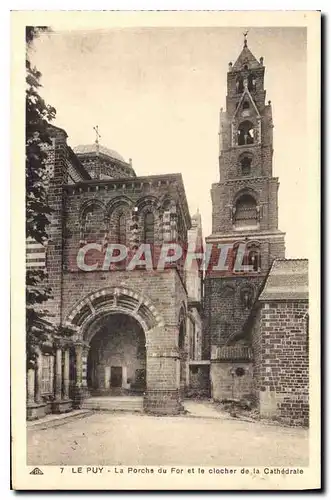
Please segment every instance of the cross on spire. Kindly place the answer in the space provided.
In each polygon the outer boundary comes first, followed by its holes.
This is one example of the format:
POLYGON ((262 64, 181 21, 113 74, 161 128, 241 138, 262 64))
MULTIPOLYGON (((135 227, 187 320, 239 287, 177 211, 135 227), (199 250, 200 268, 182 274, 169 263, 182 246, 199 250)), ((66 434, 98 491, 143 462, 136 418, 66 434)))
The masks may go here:
POLYGON ((99 131, 98 125, 94 126, 93 129, 94 129, 96 133, 96 137, 95 142, 97 145, 99 142, 99 138, 101 138, 101 134, 100 136, 99 131))
POLYGON ((249 30, 245 30, 247 31, 243 32, 244 38, 244 48, 248 47, 247 46, 247 37, 249 30))

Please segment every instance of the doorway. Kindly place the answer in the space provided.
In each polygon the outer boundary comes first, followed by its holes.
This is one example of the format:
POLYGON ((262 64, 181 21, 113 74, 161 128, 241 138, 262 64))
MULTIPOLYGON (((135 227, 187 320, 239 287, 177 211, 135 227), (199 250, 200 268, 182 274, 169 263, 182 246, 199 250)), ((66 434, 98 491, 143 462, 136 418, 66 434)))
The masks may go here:
POLYGON ((122 387, 122 377, 123 379, 122 372, 122 366, 111 366, 111 378, 110 383, 111 387, 122 387))
POLYGON ((137 321, 133 318, 127 315, 116 313, 104 317, 97 325, 97 330, 90 343, 87 367, 87 378, 88 386, 92 395, 101 395, 119 393, 123 394, 142 393, 146 388, 146 343, 144 331, 137 321))

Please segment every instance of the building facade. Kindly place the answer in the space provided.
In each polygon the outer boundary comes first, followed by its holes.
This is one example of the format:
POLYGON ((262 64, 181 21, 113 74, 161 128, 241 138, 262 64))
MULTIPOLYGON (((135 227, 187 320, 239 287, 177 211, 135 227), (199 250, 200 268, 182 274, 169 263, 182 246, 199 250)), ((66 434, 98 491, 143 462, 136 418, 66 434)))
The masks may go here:
POLYGON ((52 320, 62 333, 38 348, 37 365, 27 373, 27 395, 28 419, 38 418, 48 412, 63 412, 79 406, 90 396, 141 395, 145 412, 160 414, 182 413, 184 397, 206 397, 218 401, 248 401, 259 408, 261 416, 274 417, 291 424, 307 425, 309 420, 308 331, 308 261, 285 260, 285 234, 278 229, 278 179, 273 176, 273 124, 271 102, 267 102, 264 84, 265 68, 263 58, 257 60, 249 49, 245 38, 242 51, 234 64, 230 63, 227 75, 226 109, 220 111, 219 148, 219 181, 212 185, 212 233, 204 242, 213 248, 210 261, 203 274, 202 259, 197 259, 187 268, 182 257, 160 270, 158 264, 164 244, 179 244, 180 248, 201 252, 204 245, 200 213, 190 216, 181 174, 137 176, 129 159, 127 163, 120 154, 99 144, 81 145, 72 150, 68 145, 66 131, 55 127, 50 127, 53 143, 48 148, 48 193, 52 214, 47 247, 27 241, 27 268, 46 268, 54 297, 46 303, 52 320), (128 264, 143 243, 151 246, 150 268, 142 262, 132 270, 128 264), (112 245, 123 245, 128 253, 114 258, 112 245), (219 270, 220 246, 226 249, 225 267, 219 270))
POLYGON ((177 243, 184 248, 189 240, 201 237, 201 219, 197 215, 192 226, 181 175, 177 174, 137 177, 130 162, 126 163, 119 154, 98 144, 79 146, 73 150, 67 145, 67 136, 64 130, 52 127, 53 146, 48 148, 49 202, 53 210, 46 249, 32 242, 27 243, 27 268, 46 267, 53 297, 46 305, 53 323, 69 334, 52 340, 43 347, 38 358, 38 366, 28 374, 28 417, 34 418, 48 411, 67 411, 90 395, 141 394, 144 398, 144 407, 147 412, 176 414, 182 411, 181 401, 189 385, 190 361, 198 361, 201 356, 201 287, 199 270, 192 270, 186 277, 183 262, 179 261, 161 271, 156 268, 163 243, 177 243), (131 271, 126 266, 142 243, 150 244, 153 263, 150 270, 142 262, 131 271), (114 244, 122 244, 128 251, 128 258, 109 264, 107 249, 114 244), (83 262, 77 260, 81 249, 84 249, 83 262))

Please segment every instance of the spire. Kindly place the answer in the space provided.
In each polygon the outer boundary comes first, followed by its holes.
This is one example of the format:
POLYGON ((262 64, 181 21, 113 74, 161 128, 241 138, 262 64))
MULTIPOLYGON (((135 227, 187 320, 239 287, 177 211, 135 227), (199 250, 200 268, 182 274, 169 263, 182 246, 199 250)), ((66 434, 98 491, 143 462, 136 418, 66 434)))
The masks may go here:
POLYGON ((244 33, 243 31, 244 38, 244 42, 242 50, 239 56, 234 64, 231 69, 233 71, 238 71, 242 70, 246 65, 248 69, 252 69, 260 67, 264 63, 258 62, 258 61, 253 54, 252 54, 247 45, 247 37, 248 31, 247 29, 244 33))

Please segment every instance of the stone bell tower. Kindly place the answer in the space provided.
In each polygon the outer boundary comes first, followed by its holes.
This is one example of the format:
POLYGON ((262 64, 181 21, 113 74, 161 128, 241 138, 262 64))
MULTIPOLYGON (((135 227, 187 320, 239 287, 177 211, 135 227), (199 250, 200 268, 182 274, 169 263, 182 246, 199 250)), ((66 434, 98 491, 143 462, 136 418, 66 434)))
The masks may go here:
POLYGON ((226 108, 220 110, 219 149, 219 182, 212 185, 211 193, 212 201, 212 233, 205 241, 216 246, 221 243, 232 245, 227 258, 227 272, 208 272, 205 281, 205 331, 209 339, 211 357, 218 358, 217 353, 222 346, 236 345, 237 340, 249 344, 249 339, 245 339, 243 328, 259 289, 274 259, 285 257, 284 233, 278 229, 278 178, 273 177, 272 167, 273 151, 273 124, 271 102, 265 103, 266 93, 264 86, 265 68, 263 58, 257 60, 247 46, 247 40, 245 35, 243 48, 235 64, 228 63, 226 108), (245 255, 242 262, 250 267, 249 271, 236 271, 233 267, 237 249, 241 243, 245 244, 245 255))

